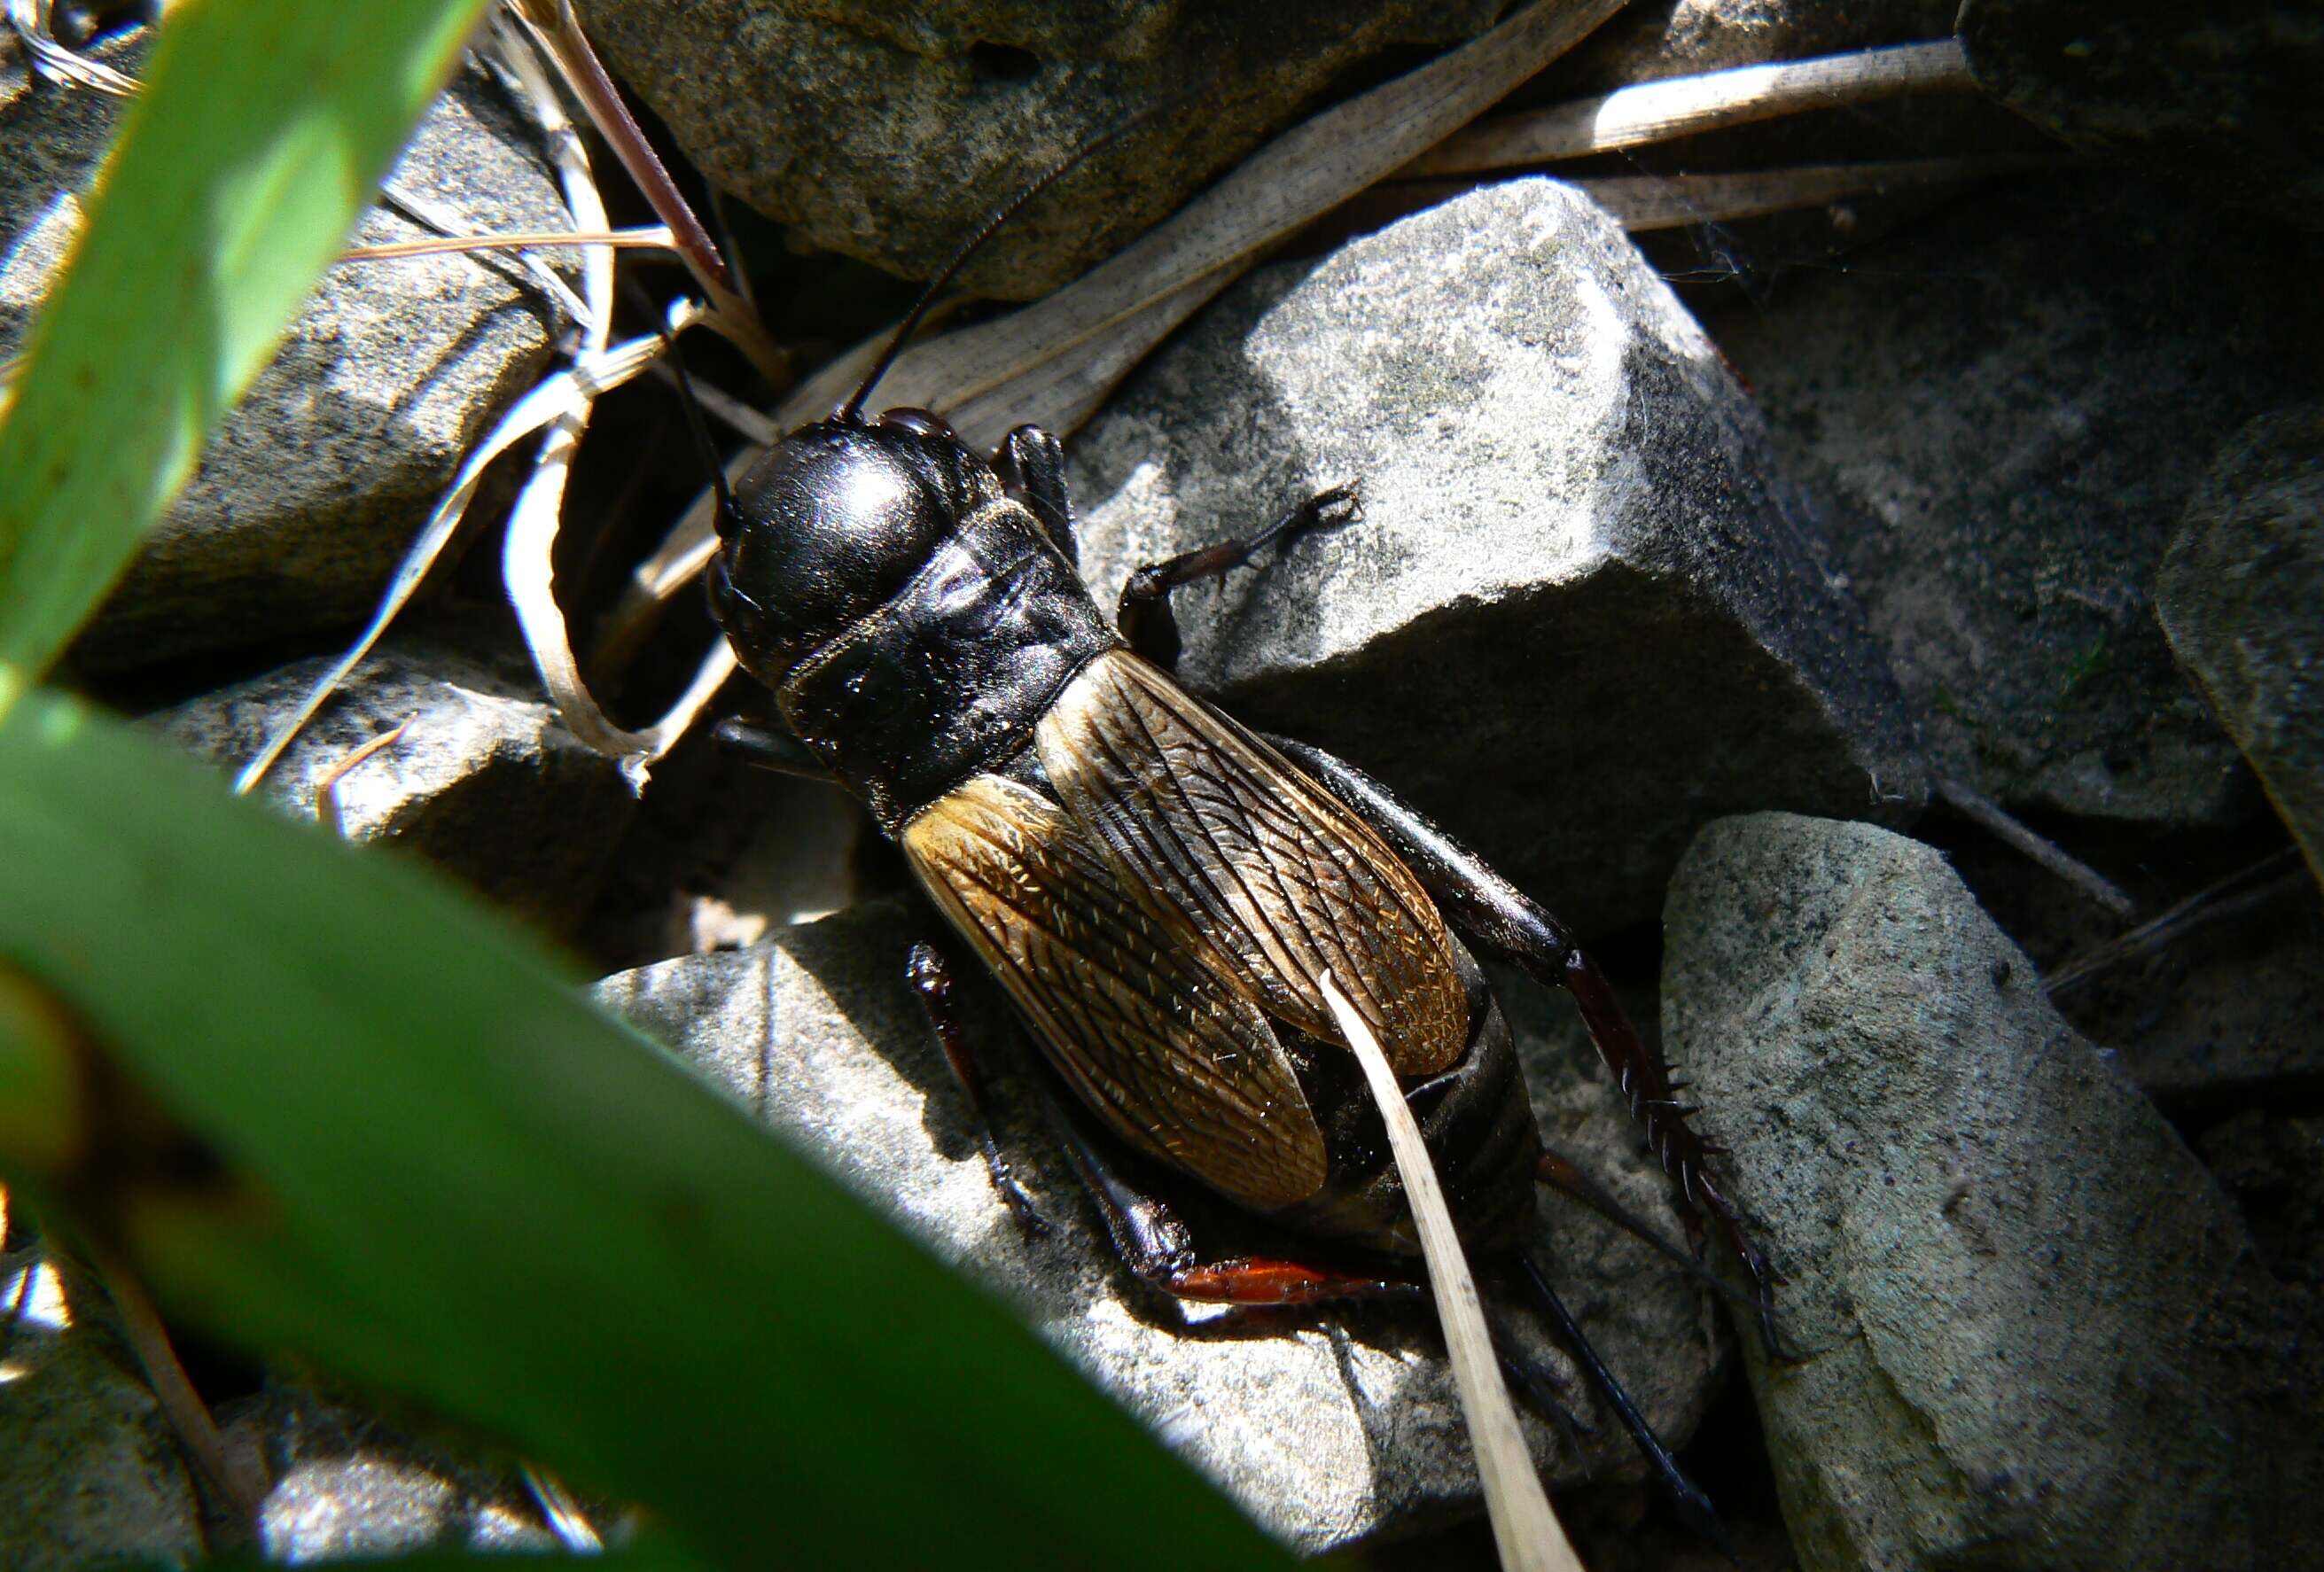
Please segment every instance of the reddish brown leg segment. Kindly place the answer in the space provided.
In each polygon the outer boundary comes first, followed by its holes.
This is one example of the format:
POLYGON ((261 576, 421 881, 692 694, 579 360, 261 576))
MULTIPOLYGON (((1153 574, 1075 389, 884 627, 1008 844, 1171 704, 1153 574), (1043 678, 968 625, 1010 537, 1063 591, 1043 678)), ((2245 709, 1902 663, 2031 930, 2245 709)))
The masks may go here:
POLYGON ((1065 1151, 1096 1205, 1119 1256, 1139 1279, 1181 1300, 1256 1308, 1294 1307, 1365 1299, 1418 1299, 1423 1292, 1420 1283, 1387 1275, 1319 1266, 1283 1257, 1243 1256, 1212 1262, 1199 1261, 1185 1225, 1169 1203, 1136 1184, 1074 1115, 1044 1088, 1044 1099, 1065 1151))

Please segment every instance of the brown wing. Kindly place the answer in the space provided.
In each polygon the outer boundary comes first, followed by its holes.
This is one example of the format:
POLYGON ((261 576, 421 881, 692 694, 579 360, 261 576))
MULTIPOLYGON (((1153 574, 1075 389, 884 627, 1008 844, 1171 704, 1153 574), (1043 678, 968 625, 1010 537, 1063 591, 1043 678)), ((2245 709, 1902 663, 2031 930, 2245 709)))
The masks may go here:
POLYGON ((1192 937, 1219 950, 1269 1013, 1323 1040, 1341 1041, 1315 980, 1326 968, 1375 1031, 1399 1075, 1432 1072, 1456 1061, 1467 1042, 1467 1006, 1442 918, 1416 879, 1379 838, 1275 750, 1134 655, 1117 650, 1095 661, 1069 685, 1036 731, 1038 753, 1052 786, 1074 817, 1093 828, 1125 883, 1146 892, 1192 937))
POLYGON ((926 810, 905 828, 902 843, 919 878, 952 922, 973 944, 1034 1025, 1045 1052, 1088 1104, 1134 1145, 1194 1175, 1248 1208, 1269 1211, 1307 1197, 1323 1185, 1328 1166, 1323 1136, 1280 1044, 1261 1010, 1231 983, 1217 956, 1185 943, 1125 889, 1088 834, 1047 797, 1004 777, 980 775, 926 810))

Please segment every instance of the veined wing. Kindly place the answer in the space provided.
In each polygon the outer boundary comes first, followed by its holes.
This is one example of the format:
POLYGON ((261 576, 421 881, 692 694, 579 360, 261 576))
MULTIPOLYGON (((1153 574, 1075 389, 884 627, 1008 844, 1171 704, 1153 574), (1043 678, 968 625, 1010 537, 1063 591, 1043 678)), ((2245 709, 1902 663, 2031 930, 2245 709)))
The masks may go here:
POLYGON ((1186 943, 1126 890, 1088 833, 1049 799, 1005 777, 979 775, 913 818, 901 839, 918 877, 1031 1019, 1047 1054, 1087 1103, 1136 1147, 1193 1173, 1245 1207, 1269 1211, 1309 1196, 1324 1182, 1328 1163, 1322 1133, 1267 1016, 1229 980, 1217 956, 1186 943))
POLYGON ((1269 1013, 1319 1039, 1342 1040, 1315 980, 1326 969, 1375 1030, 1399 1075, 1432 1072, 1453 1062, 1466 1045, 1467 1006, 1441 915, 1412 874, 1377 835, 1275 750, 1133 654, 1115 650, 1093 662, 1066 688, 1036 731, 1036 748, 1049 781, 1073 815, 1093 830, 1125 883, 1145 891, 1187 935, 1218 950, 1269 1013))

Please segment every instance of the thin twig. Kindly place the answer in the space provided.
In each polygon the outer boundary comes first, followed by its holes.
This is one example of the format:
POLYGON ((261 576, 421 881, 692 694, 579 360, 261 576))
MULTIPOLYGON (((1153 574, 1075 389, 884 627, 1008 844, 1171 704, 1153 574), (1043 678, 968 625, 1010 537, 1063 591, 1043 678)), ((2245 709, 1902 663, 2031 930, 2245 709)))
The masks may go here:
POLYGON ((629 111, 585 34, 568 0, 506 0, 508 11, 519 18, 534 41, 555 65, 650 206, 676 237, 676 248, 710 301, 709 325, 733 341, 772 383, 786 387, 791 380, 788 358, 769 338, 754 311, 734 287, 727 266, 629 111))
POLYGON ((1502 1375, 1475 1285, 1424 1138, 1378 1040, 1326 970, 1316 979, 1323 999, 1362 1069, 1383 1119, 1427 1262, 1429 1278, 1475 1453, 1494 1536, 1504 1572, 1582 1572, 1581 1564, 1541 1485, 1502 1375))
MULTIPOLYGON (((460 232, 464 220, 436 202, 390 181, 381 186, 381 203, 418 226, 446 237, 460 232)), ((540 257, 522 253, 513 260, 522 275, 541 290, 576 324, 587 325, 587 308, 566 280, 540 257)), ((493 258, 489 265, 503 269, 510 259, 493 258)), ((480 256, 479 266, 487 265, 480 256)))
POLYGON ((1934 783, 1938 795, 1953 808, 2120 918, 2128 919, 2135 915, 2137 903, 2101 874, 2039 835, 1993 802, 1960 781, 1940 778, 1934 783))
POLYGON ((656 225, 586 234, 544 232, 488 234, 452 234, 415 240, 353 246, 341 253, 338 262, 374 261, 438 254, 540 247, 596 245, 622 249, 674 249, 674 241, 666 227, 656 225))
POLYGON ((400 741, 417 718, 416 713, 407 717, 392 728, 366 740, 327 770, 315 787, 313 805, 318 821, 325 825, 335 838, 344 839, 346 834, 338 786, 346 776, 374 755, 400 741))
POLYGON ((504 452, 575 407, 632 378, 662 350, 659 335, 633 339, 597 355, 586 355, 567 371, 548 379, 521 400, 466 457, 450 490, 441 499, 396 571, 364 632, 311 688, 300 704, 235 778, 235 792, 246 794, 261 780, 302 729, 377 642, 395 617, 417 592, 430 567, 451 539, 488 466, 504 452))
MULTIPOLYGON (((734 668, 733 652, 725 639, 715 640, 688 689, 660 720, 641 732, 615 726, 591 697, 554 592, 554 552, 566 483, 591 406, 580 400, 552 419, 509 519, 503 547, 503 577, 535 665, 567 729, 581 741, 622 761, 625 778, 642 790, 646 769, 675 744, 734 668)), ((669 327, 673 336, 697 320, 690 303, 682 303, 669 327)), ((667 341, 659 335, 652 341, 658 353, 667 341)))
POLYGON ((1583 179, 1571 181, 1633 233, 1737 220, 1865 197, 1877 197, 2069 166, 2070 156, 2041 153, 1941 158, 1798 167, 1765 171, 1583 179))
POLYGON ((2189 896, 2150 921, 2054 970, 2043 979, 2046 991, 2053 1001, 2075 992, 2122 965, 2157 955, 2203 927, 2256 911, 2311 887, 2297 847, 2285 849, 2240 869, 2189 896))
POLYGON ((2138 915, 2138 903, 2110 879, 2052 841, 2043 841, 1988 796, 1982 796, 1957 780, 1938 780, 1935 793, 1960 814, 2027 856, 2125 921, 2138 915))
POLYGON ((1659 142, 1790 114, 1919 94, 1978 91, 1960 41, 1950 39, 1849 52, 1799 61, 1766 63, 1625 87, 1611 93, 1481 122, 1450 138, 1399 172, 1401 178, 1439 177, 1547 162, 1659 142))
POLYGON ((118 1312, 121 1328, 145 1374, 148 1384, 194 1466, 233 1510, 240 1524, 254 1533, 270 1487, 262 1465, 244 1449, 229 1445, 180 1363, 156 1308, 136 1278, 119 1263, 92 1249, 88 1256, 118 1312))
MULTIPOLYGON (((582 676, 554 590, 553 554, 570 464, 589 418, 595 394, 588 391, 556 412, 511 515, 503 545, 503 577, 535 666, 568 730, 586 744, 622 759, 624 777, 641 789, 645 769, 681 737, 734 667, 732 650, 722 639, 707 653, 693 684, 659 722, 640 733, 615 727, 594 701, 582 676)), ((558 143, 561 176, 576 231, 607 228, 603 204, 583 149, 568 127, 558 143)), ((562 114, 526 39, 496 15, 496 37, 504 56, 547 117, 562 114)), ((594 247, 584 253, 595 264, 586 276, 592 309, 600 322, 611 320, 612 253, 594 247)), ((701 317, 700 309, 687 302, 673 308, 666 333, 656 335, 640 366, 658 359, 668 340, 701 317)))

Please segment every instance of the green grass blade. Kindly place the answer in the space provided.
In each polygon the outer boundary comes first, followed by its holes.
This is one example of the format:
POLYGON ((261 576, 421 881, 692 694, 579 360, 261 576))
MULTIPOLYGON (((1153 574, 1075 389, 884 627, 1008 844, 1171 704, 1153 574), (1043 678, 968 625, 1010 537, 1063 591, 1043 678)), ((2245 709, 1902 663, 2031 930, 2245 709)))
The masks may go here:
MULTIPOLYGON (((69 1004, 88 1030, 71 1160, 0 1151, 0 1162, 109 1241, 173 1310, 254 1347, 300 1350, 326 1366, 475 1420, 577 1482, 638 1498, 732 1564, 1268 1566, 1282 1553, 1010 1318, 628 1029, 591 1011, 542 954, 413 867, 351 850, 240 799, 120 722, 42 694, 0 722, 0 956, 69 1004)), ((52 1033, 0 1038, 0 1062, 55 1053, 52 1033)), ((51 1089, 57 1075, 0 1071, 0 1088, 51 1089)), ((33 1121, 0 1108, 0 1137, 33 1121)))
POLYGON ((0 710, 30 686, 102 598, 152 523, 188 478, 204 438, 263 363, 316 276, 335 253, 422 111, 439 88, 484 0, 370 0, 357 8, 294 0, 196 0, 172 9, 153 51, 145 90, 129 106, 83 238, 33 333, 29 363, 0 434, 0 710))

